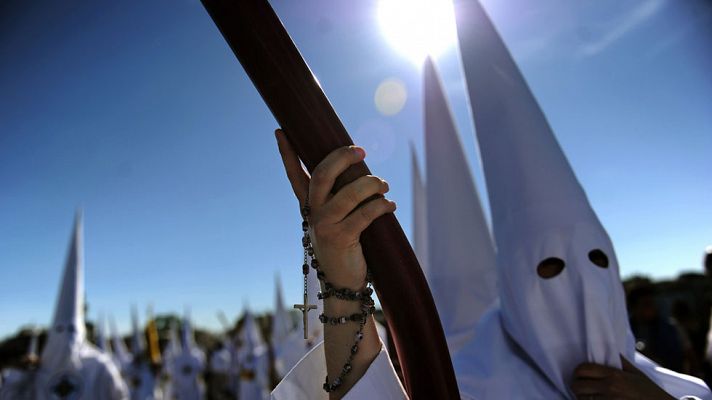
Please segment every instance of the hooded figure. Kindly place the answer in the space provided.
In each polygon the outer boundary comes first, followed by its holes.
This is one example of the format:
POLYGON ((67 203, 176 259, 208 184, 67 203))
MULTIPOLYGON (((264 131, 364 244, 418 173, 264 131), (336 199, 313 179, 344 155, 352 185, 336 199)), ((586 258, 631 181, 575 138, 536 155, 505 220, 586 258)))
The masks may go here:
POLYGON ((112 354, 114 362, 123 375, 127 373, 132 361, 132 356, 129 352, 122 337, 119 335, 114 317, 110 315, 110 319, 111 339, 113 350, 112 354))
POLYGON ((40 359, 40 365, 36 372, 29 376, 32 381, 32 393, 26 392, 19 395, 9 383, 3 386, 0 398, 7 399, 102 399, 127 399, 127 392, 119 372, 109 357, 98 350, 86 340, 84 316, 83 241, 83 232, 81 215, 77 214, 53 319, 40 359))
POLYGON ((532 93, 483 9, 476 0, 457 0, 455 8, 462 57, 490 201, 497 255, 500 304, 486 315, 478 328, 477 338, 453 358, 456 369, 472 371, 468 379, 459 381, 461 391, 475 398, 541 399, 574 398, 570 386, 574 369, 580 364, 586 362, 621 368, 623 357, 634 364, 663 389, 677 398, 690 395, 710 398, 710 392, 702 381, 665 370, 636 353, 629 328, 624 295, 619 276, 619 267, 612 244, 569 165, 532 93))
POLYGON ((181 351, 181 345, 180 341, 178 323, 174 322, 171 322, 169 330, 169 336, 168 341, 162 353, 163 364, 161 373, 165 380, 163 387, 163 393, 164 399, 173 399, 173 387, 171 379, 171 375, 173 366, 173 359, 179 355, 181 351))
POLYGON ((236 367, 238 374, 238 398, 242 400, 261 400, 269 397, 268 384, 269 386, 269 363, 267 349, 255 320, 251 312, 246 308, 244 315, 244 320, 242 328, 238 336, 239 346, 237 350, 236 367))
MULTIPOLYGON (((181 330, 180 349, 167 360, 170 364, 169 370, 171 398, 181 400, 198 400, 203 399, 205 390, 203 385, 202 376, 205 366, 205 353, 195 345, 190 319, 190 315, 186 311, 181 330)), ((171 352, 176 352, 175 347, 171 352)))
MULTIPOLYGON (((425 212, 425 219, 417 215, 414 223, 416 232, 426 230, 426 245, 416 242, 417 247, 427 246, 426 253, 427 277, 447 339, 451 356, 458 351, 475 336, 475 328, 480 318, 496 298, 496 262, 494 248, 477 190, 439 78, 432 60, 428 57, 423 70, 424 94, 426 168, 425 207, 419 207, 421 213, 425 212), (427 223, 425 230, 421 226, 423 220, 427 223)), ((420 194, 414 189, 414 198, 420 194)))
POLYGON ((95 332, 96 338, 96 344, 97 348, 106 354, 111 356, 111 350, 108 343, 108 339, 106 335, 105 328, 105 323, 103 315, 98 318, 95 332))
POLYGON ((231 367, 233 363, 234 347, 231 340, 225 335, 220 348, 215 350, 211 353, 209 362, 210 376, 210 381, 207 386, 209 398, 221 398, 227 395, 235 396, 233 391, 236 386, 235 379, 231 375, 231 367))
POLYGON ((131 347, 132 357, 124 372, 125 378, 130 389, 132 400, 151 400, 163 398, 148 356, 145 343, 145 336, 144 332, 140 327, 136 307, 132 307, 131 311, 132 323, 132 330, 131 347))
POLYGON ((275 309, 272 322, 271 343, 274 356, 274 367, 278 376, 284 376, 286 373, 284 363, 281 354, 281 349, 288 344, 289 335, 292 330, 292 320, 284 305, 281 283, 278 274, 275 278, 275 309))

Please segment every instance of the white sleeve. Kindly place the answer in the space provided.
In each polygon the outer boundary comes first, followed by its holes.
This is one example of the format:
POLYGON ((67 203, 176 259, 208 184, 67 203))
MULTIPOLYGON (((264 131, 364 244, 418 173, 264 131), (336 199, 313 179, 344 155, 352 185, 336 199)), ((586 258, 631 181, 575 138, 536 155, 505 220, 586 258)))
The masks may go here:
MULTIPOLYGON (((296 400, 303 399, 328 400, 328 395, 322 388, 326 374, 326 369, 323 342, 321 342, 302 358, 277 386, 270 395, 272 400, 296 400)), ((383 347, 364 375, 350 390, 342 399, 349 400, 369 398, 388 400, 403 400, 408 398, 399 380, 391 363, 387 352, 383 347)))

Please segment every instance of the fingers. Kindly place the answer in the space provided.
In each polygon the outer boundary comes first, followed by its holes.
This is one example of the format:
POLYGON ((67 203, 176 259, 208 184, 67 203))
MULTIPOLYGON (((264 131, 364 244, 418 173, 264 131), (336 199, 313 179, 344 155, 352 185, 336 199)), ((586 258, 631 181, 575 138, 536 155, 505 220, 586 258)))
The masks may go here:
POLYGON ((306 172, 305 172, 297 155, 284 133, 281 129, 277 129, 275 132, 279 150, 287 175, 295 195, 299 201, 300 205, 304 204, 309 188, 309 178, 306 172))
POLYGON ((323 160, 317 165, 312 174, 312 178, 309 193, 310 202, 313 207, 318 207, 325 203, 334 185, 336 178, 350 166, 361 161, 365 158, 365 152, 363 148, 355 146, 346 146, 333 151, 323 160))
POLYGON ((363 176, 343 187, 323 206, 322 211, 323 218, 330 222, 336 223, 341 221, 347 217, 359 204, 371 197, 378 194, 382 195, 388 192, 389 188, 388 183, 377 177, 368 175, 369 176, 363 176))
POLYGON ((377 198, 359 207, 345 219, 341 223, 345 232, 353 237, 357 237, 376 219, 384 214, 394 212, 396 209, 396 203, 383 198, 377 198))

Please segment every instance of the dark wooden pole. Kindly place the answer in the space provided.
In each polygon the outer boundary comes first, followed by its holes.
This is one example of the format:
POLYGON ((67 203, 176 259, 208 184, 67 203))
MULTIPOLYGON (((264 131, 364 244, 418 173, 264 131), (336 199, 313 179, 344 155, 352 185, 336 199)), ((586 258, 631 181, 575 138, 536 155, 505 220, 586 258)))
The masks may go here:
MULTIPOLYGON (((336 148, 353 144, 346 130, 293 42, 267 0, 201 0, 205 7, 310 172, 328 154, 336 148)), ((374 284, 393 338, 402 370, 405 388, 412 399, 455 399, 460 397, 445 338, 431 293, 412 249, 395 216, 390 214, 377 219, 361 236, 366 260, 372 272, 374 284)), ((367 166, 361 162, 347 170, 337 181, 337 188, 369 173, 367 166)))

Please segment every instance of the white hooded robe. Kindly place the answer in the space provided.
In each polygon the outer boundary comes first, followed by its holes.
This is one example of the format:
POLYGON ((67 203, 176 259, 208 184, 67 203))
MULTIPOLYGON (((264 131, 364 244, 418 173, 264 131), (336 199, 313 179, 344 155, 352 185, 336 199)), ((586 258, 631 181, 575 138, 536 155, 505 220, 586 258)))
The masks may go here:
POLYGON ((39 368, 14 382, 6 382, 0 391, 0 399, 56 400, 61 399, 96 399, 119 400, 127 399, 128 393, 119 372, 110 358, 91 345, 86 338, 84 315, 83 230, 81 215, 78 214, 76 219, 52 324, 48 331, 48 338, 41 355, 39 368))
MULTIPOLYGON (((620 356, 625 357, 659 386, 676 398, 712 399, 712 394, 701 380, 660 368, 636 352, 630 331, 618 266, 611 242, 590 205, 537 103, 488 17, 476 0, 455 0, 455 7, 461 51, 490 200, 497 253, 499 300, 480 322, 477 336, 453 358, 455 369, 473 371, 468 380, 457 382, 464 399, 573 399, 570 381, 574 368, 585 361, 621 368, 620 356), (557 275, 545 280, 536 271, 542 263, 564 266, 557 275)), ((351 392, 367 389, 365 395, 374 398, 406 396, 391 384, 389 389, 376 385, 375 379, 396 380, 391 368, 375 362, 351 392)), ((305 363, 312 370, 307 371, 298 366, 286 378, 292 387, 303 388, 318 396, 321 377, 317 368, 305 363)), ((272 394, 275 399, 291 398, 279 386, 272 394)))

